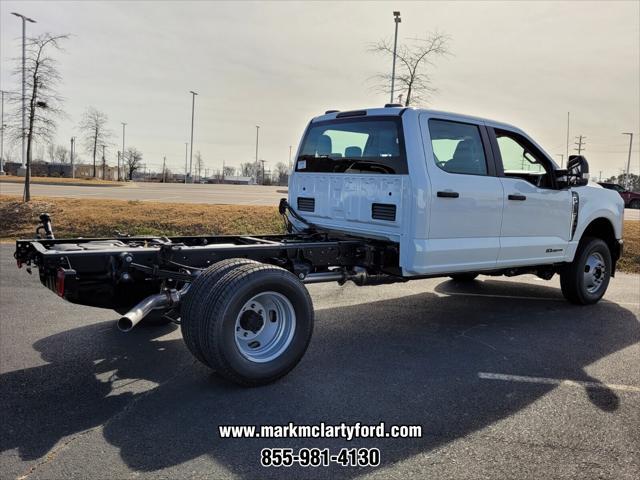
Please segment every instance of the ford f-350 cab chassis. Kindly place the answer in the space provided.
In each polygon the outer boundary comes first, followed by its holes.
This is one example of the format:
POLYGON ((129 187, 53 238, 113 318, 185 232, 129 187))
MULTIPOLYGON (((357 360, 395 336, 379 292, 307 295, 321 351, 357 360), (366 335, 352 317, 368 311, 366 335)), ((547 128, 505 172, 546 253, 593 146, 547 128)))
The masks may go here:
POLYGON ((593 304, 603 296, 622 251, 622 201, 617 194, 587 183, 588 166, 583 157, 572 157, 566 169, 560 169, 536 143, 515 127, 474 117, 392 106, 388 108, 340 112, 332 111, 311 121, 303 137, 290 180, 288 200, 281 200, 280 208, 288 233, 283 235, 230 236, 136 237, 55 239, 49 215, 42 215, 37 239, 17 240, 15 256, 19 266, 37 267, 41 282, 69 302, 115 310, 122 314, 117 327, 127 332, 140 323, 179 322, 185 343, 194 356, 227 379, 249 386, 271 382, 291 371, 304 354, 313 331, 313 305, 304 283, 352 281, 361 286, 448 275, 458 281, 472 281, 479 274, 512 276, 530 272, 546 280, 559 272, 564 296, 574 304, 593 304))

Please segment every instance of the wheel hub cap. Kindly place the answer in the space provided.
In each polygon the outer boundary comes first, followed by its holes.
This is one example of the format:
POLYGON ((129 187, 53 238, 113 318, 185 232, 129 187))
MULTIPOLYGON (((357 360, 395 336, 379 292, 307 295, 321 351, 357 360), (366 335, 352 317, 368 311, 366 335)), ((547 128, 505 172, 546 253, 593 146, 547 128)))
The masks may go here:
POLYGON ((282 294, 270 291, 257 294, 245 303, 238 314, 235 324, 235 342, 240 354, 248 360, 257 363, 264 363, 274 360, 285 352, 294 336, 296 325, 296 318, 295 311, 290 301, 282 294))
POLYGON ((584 286, 589 293, 596 293, 603 285, 606 274, 606 265, 603 256, 597 252, 593 252, 588 257, 585 265, 584 274, 584 286))

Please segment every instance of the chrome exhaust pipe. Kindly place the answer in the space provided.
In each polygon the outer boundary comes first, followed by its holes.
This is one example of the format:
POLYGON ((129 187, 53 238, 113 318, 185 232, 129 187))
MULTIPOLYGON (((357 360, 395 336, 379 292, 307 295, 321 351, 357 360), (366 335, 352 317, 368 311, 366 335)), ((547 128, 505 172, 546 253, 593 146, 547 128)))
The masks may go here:
POLYGON ((167 290, 167 291, 147 297, 135 306, 118 320, 117 325, 118 329, 123 332, 129 332, 146 316, 153 310, 170 306, 176 303, 180 300, 180 292, 173 290, 167 290))

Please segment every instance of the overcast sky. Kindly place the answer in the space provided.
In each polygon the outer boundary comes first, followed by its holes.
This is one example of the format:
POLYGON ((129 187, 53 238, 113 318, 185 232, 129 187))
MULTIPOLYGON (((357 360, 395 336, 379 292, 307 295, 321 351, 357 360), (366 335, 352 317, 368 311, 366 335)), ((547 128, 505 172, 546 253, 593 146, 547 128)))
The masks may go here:
MULTIPOLYGON (((159 170, 163 155, 176 172, 184 167, 184 143, 189 140, 191 105, 189 90, 197 90, 194 149, 201 151, 208 169, 255 159, 255 125, 260 125, 260 157, 270 166, 288 160, 289 144, 295 147, 308 120, 328 109, 348 109, 382 105, 389 100, 367 80, 376 73, 391 70, 390 61, 367 53, 368 43, 393 36, 393 10, 401 10, 400 42, 436 29, 450 35, 453 56, 439 60, 431 78, 439 90, 428 107, 492 118, 517 125, 534 137, 551 154, 565 153, 567 111, 571 112, 571 135, 586 135, 586 154, 593 173, 616 174, 626 163, 628 139, 619 132, 635 132, 632 171, 640 171, 640 2, 437 2, 183 2, 161 1, 0 2, 1 89, 19 90, 19 79, 11 76, 13 59, 20 54, 20 20, 9 13, 15 10, 38 21, 27 26, 31 35, 45 32, 73 34, 59 58, 67 118, 59 123, 58 143, 67 145, 70 137, 79 134, 77 125, 85 107, 92 105, 108 114, 115 144, 121 144, 121 121, 127 122, 126 143, 141 150, 148 165, 159 170)), ((116 145, 108 154, 110 163, 115 163, 116 145)))

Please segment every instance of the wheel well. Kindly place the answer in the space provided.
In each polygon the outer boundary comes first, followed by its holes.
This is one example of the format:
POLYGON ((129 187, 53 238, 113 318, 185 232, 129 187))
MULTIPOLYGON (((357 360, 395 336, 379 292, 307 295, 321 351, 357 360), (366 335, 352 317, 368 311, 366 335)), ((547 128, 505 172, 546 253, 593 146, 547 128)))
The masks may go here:
POLYGON ((615 235, 615 232, 612 224, 607 218, 599 218, 592 221, 583 232, 581 240, 588 237, 594 237, 602 239, 608 246, 611 253, 613 265, 613 272, 615 272, 616 263, 620 255, 620 247, 615 235))

